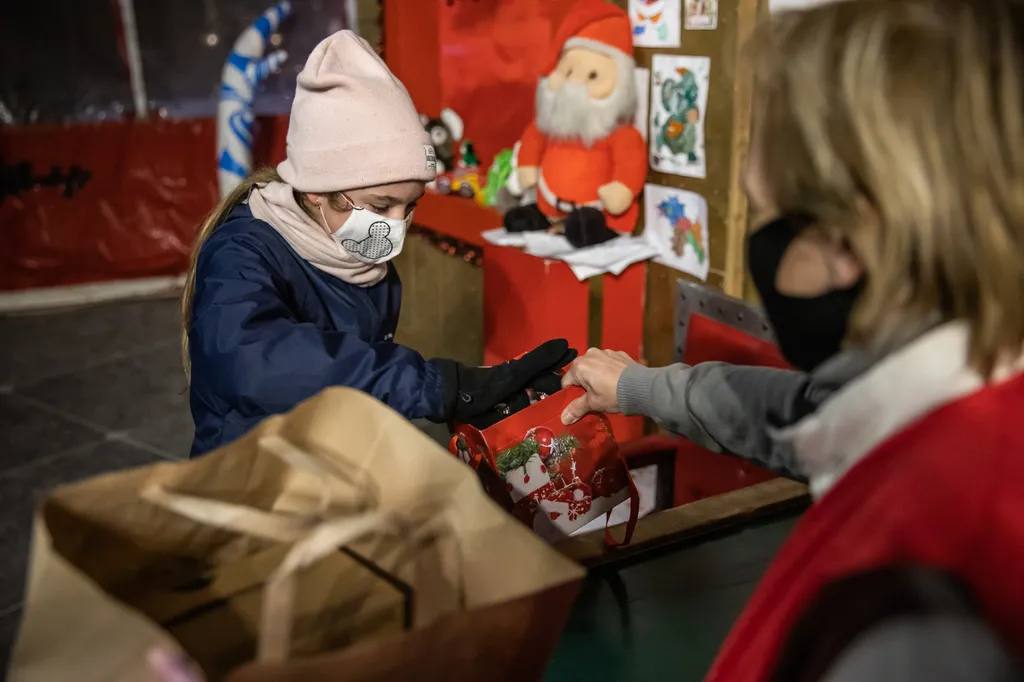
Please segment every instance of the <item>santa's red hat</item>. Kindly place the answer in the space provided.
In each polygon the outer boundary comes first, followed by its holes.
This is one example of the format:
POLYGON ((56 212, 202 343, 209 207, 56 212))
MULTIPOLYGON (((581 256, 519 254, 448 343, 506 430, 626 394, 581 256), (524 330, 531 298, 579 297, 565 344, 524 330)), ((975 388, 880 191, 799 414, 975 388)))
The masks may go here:
POLYGON ((564 51, 576 47, 586 48, 609 56, 624 55, 632 59, 634 55, 631 26, 627 13, 606 0, 578 0, 571 8, 553 38, 553 49, 544 73, 551 73, 555 68, 564 51))

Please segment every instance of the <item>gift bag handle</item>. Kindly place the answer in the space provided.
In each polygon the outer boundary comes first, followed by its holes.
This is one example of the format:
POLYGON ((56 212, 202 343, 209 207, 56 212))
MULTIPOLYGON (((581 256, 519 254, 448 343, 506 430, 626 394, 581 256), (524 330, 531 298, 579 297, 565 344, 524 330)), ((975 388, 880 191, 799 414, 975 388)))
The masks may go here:
MULTIPOLYGON (((341 548, 370 535, 399 532, 398 524, 391 515, 376 511, 325 520, 320 516, 291 516, 263 511, 256 508, 169 491, 159 484, 146 486, 140 493, 142 498, 155 505, 201 524, 267 540, 294 544, 280 564, 268 578, 264 588, 258 646, 258 661, 268 663, 280 663, 287 660, 290 649, 297 573, 341 548)), ((338 478, 337 473, 330 471, 308 453, 279 437, 260 438, 259 446, 295 468, 323 478, 327 504, 321 499, 321 511, 329 506, 329 489, 326 483, 328 477, 338 478)))
POLYGON ((629 545, 632 539, 639 516, 639 492, 627 468, 627 475, 629 494, 628 499, 630 503, 630 512, 626 524, 625 533, 621 541, 615 539, 612 534, 610 524, 612 509, 606 514, 605 539, 606 547, 620 547, 629 545))

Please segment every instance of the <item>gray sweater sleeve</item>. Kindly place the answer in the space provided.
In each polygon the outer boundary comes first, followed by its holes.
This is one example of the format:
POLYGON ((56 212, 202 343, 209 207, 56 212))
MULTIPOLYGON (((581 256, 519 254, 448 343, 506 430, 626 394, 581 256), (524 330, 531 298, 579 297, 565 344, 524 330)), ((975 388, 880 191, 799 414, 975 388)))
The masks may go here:
POLYGON ((793 477, 802 478, 791 447, 775 442, 767 433, 771 423, 789 423, 807 385, 807 375, 801 372, 763 367, 740 366, 719 362, 709 362, 691 366, 679 364, 661 368, 648 368, 635 363, 625 370, 618 383, 618 406, 625 414, 647 416, 666 428, 707 449, 737 455, 793 477))

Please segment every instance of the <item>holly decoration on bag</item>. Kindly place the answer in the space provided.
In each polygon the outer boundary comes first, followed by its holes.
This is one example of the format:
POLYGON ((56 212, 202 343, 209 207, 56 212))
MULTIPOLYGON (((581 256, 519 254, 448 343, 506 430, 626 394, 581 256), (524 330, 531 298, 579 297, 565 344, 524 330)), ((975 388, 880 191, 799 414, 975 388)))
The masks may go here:
POLYGON ((556 436, 553 431, 545 427, 537 427, 529 432, 524 440, 518 444, 499 453, 496 459, 497 471, 505 478, 514 470, 525 467, 527 462, 535 455, 542 461, 541 471, 547 474, 552 481, 565 475, 565 467, 571 466, 571 458, 575 448, 579 447, 579 441, 571 435, 556 436))

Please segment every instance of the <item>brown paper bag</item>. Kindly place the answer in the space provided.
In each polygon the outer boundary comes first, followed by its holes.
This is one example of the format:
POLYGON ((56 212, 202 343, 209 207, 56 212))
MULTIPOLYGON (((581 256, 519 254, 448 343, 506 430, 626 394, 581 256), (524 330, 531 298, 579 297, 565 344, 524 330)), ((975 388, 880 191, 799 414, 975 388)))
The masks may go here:
POLYGON ((144 657, 151 646, 180 647, 206 660, 212 681, 233 665, 255 656, 255 661, 230 675, 231 680, 528 680, 540 677, 569 612, 584 570, 549 547, 486 498, 473 472, 388 408, 356 390, 330 389, 283 416, 268 419, 247 436, 199 460, 114 473, 57 489, 37 512, 24 618, 9 672, 11 682, 51 682, 68 678, 83 682, 139 682, 151 679, 144 657))

